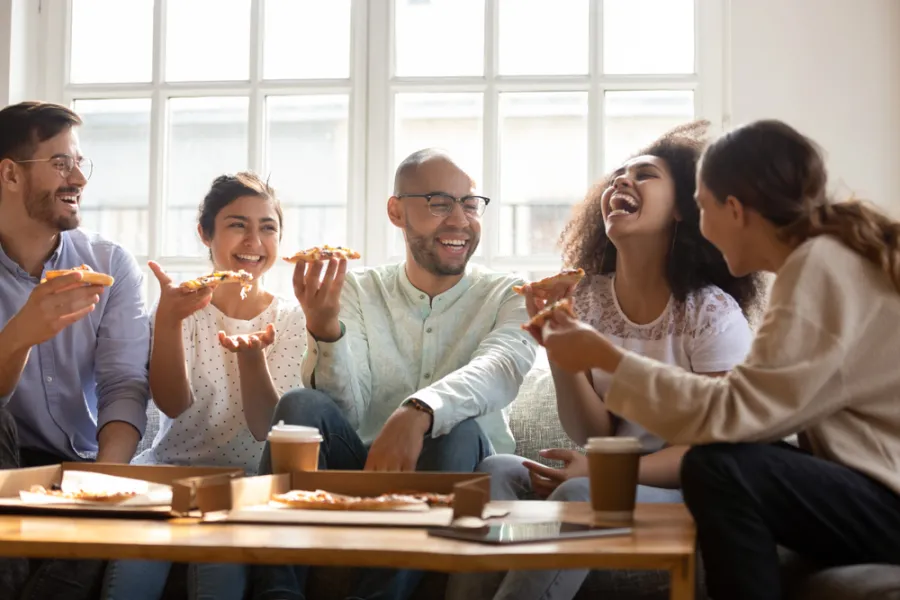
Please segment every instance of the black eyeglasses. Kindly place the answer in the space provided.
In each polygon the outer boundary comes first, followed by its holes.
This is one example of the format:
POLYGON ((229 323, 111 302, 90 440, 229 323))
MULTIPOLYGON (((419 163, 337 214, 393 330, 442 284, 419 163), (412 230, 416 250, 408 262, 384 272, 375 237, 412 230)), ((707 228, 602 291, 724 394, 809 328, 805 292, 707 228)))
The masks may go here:
POLYGON ((67 179, 71 174, 75 167, 77 167, 88 181, 92 174, 93 168, 93 164, 92 160, 86 157, 82 157, 76 158, 67 154, 61 154, 49 158, 12 161, 18 164, 29 163, 48 162, 57 171, 63 179, 67 179))
POLYGON ((445 193, 438 192, 427 194, 402 194, 395 196, 399 199, 406 198, 424 198, 428 205, 431 214, 437 217, 447 217, 453 210, 454 204, 459 203, 467 217, 481 217, 490 201, 490 198, 474 195, 469 195, 457 198, 445 193))

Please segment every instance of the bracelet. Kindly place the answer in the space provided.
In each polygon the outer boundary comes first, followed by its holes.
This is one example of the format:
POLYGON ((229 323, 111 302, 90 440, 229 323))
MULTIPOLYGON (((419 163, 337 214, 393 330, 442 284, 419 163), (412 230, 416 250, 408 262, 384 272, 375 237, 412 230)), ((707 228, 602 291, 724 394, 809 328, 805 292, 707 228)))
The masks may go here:
POLYGON ((411 398, 406 402, 416 410, 426 413, 432 417, 430 426, 426 434, 430 434, 433 427, 433 422, 434 410, 430 406, 423 402, 415 398, 411 398))

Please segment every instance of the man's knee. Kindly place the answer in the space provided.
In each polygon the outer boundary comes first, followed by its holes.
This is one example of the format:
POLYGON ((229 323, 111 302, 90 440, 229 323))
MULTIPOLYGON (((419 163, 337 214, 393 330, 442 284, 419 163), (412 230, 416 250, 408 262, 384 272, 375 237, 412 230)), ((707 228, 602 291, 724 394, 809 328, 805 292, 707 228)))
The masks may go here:
POLYGON ((468 419, 456 425, 448 434, 434 438, 427 438, 417 470, 432 471, 445 471, 472 472, 482 461, 493 453, 491 445, 480 426, 472 419, 468 419))
POLYGON ((490 474, 493 477, 506 478, 524 473, 527 478, 528 471, 523 465, 524 458, 515 455, 507 454, 500 454, 490 456, 481 461, 475 470, 480 473, 490 474))
POLYGON ((685 497, 694 499, 707 490, 719 490, 725 487, 731 487, 735 481, 743 480, 747 474, 754 474, 767 458, 768 453, 776 449, 772 446, 765 444, 741 443, 716 443, 707 445, 694 446, 683 457, 680 470, 682 490, 685 497))
POLYGON ((286 393, 277 403, 273 416, 273 424, 282 421, 286 424, 318 427, 323 422, 327 422, 336 417, 342 417, 339 409, 331 397, 321 391, 305 388, 299 388, 286 393))

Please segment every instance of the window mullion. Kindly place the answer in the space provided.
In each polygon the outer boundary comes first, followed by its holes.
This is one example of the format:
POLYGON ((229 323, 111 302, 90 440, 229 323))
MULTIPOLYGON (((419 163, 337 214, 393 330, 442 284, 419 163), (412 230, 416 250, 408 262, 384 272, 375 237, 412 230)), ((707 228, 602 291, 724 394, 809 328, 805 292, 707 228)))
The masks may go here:
POLYGON ((265 178, 268 174, 263 171, 266 167, 265 146, 265 98, 260 89, 260 83, 263 76, 264 32, 264 0, 251 0, 250 36, 249 45, 250 58, 249 62, 250 76, 250 82, 248 136, 248 167, 265 178))
MULTIPOLYGON (((350 97, 349 114, 346 216, 347 242, 350 247, 365 249, 367 238, 366 223, 367 193, 367 110, 369 94, 368 84, 369 52, 369 2, 352 2, 351 7, 350 97)), ((344 243, 340 239, 334 243, 344 243)))
POLYGON ((500 166, 500 131, 499 94, 497 86, 497 79, 499 67, 499 0, 485 0, 485 13, 484 68, 486 83, 483 100, 484 108, 482 124, 483 128, 483 188, 486 194, 492 198, 492 202, 485 226, 482 231, 483 260, 488 266, 492 266, 492 257, 499 251, 499 237, 502 215, 502 197, 500 166))
POLYGON ((589 71, 591 80, 588 97, 588 178, 587 187, 600 178, 604 172, 604 140, 605 136, 604 109, 604 90, 601 84, 603 69, 603 0, 590 0, 589 45, 589 71))
MULTIPOLYGON (((389 258, 389 229, 385 222, 385 201, 390 189, 390 175, 394 144, 393 121, 393 91, 390 83, 393 75, 393 2, 389 0, 368 2, 368 57, 367 68, 366 181, 364 201, 365 227, 365 262, 369 265, 383 264, 389 258)), ((347 210, 353 210, 350 204, 347 210)))

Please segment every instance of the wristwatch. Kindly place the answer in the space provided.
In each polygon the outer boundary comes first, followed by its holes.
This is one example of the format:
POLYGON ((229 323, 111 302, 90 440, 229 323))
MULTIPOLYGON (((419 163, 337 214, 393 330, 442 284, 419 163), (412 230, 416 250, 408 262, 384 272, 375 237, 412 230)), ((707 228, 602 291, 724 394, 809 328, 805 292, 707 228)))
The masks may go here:
POLYGON ((433 425, 433 421, 434 411, 430 406, 423 402, 415 398, 411 398, 405 403, 411 406, 415 409, 419 411, 424 412, 431 416, 431 424, 425 434, 430 434, 432 430, 433 425))

